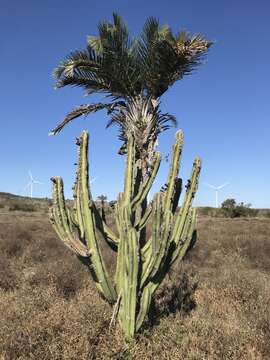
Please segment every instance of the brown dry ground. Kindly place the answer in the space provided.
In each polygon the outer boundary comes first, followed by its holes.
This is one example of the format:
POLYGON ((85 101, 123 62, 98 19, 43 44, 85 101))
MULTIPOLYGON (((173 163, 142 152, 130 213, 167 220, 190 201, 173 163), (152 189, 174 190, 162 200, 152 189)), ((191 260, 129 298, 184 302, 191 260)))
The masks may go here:
MULTIPOLYGON (((14 212, 0 215, 0 360, 34 360, 139 359, 270 359, 270 219, 236 219, 200 218, 198 224, 198 242, 182 264, 172 271, 157 295, 155 308, 150 319, 134 343, 125 346, 119 327, 109 328, 112 310, 98 295, 90 279, 88 271, 60 242, 52 230, 45 213, 31 213, 14 212)), ((105 257, 111 266, 112 255, 105 251, 105 257)))

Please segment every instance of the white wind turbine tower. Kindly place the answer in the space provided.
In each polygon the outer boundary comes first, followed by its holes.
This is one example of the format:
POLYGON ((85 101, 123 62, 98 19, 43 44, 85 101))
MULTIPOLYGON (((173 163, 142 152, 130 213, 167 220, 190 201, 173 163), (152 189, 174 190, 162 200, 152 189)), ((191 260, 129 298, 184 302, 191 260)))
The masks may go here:
POLYGON ((219 190, 220 190, 225 187, 225 186, 229 184, 229 182, 227 182, 219 186, 215 186, 207 183, 204 184, 215 191, 215 205, 217 206, 215 206, 217 209, 219 204, 218 199, 218 194, 219 190))
POLYGON ((30 191, 30 196, 32 199, 33 195, 33 188, 34 184, 43 184, 43 183, 39 181, 34 179, 30 170, 29 169, 28 175, 29 173, 30 180, 24 189, 25 190, 27 190, 29 187, 30 191))

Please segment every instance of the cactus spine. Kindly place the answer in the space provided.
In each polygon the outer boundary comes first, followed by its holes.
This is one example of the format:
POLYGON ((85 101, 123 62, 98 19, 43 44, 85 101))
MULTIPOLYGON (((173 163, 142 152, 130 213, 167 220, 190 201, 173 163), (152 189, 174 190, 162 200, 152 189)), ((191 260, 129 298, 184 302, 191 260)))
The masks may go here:
POLYGON ((50 218, 53 226, 61 240, 82 260, 90 266, 91 273, 99 291, 106 300, 111 303, 116 303, 118 318, 125 335, 126 339, 131 339, 140 328, 149 311, 152 297, 173 264, 178 259, 182 259, 189 247, 193 236, 196 219, 196 211, 192 207, 192 202, 197 189, 201 163, 200 159, 196 158, 194 162, 191 176, 186 187, 186 194, 182 205, 178 211, 177 206, 181 192, 182 182, 178 176, 183 143, 183 132, 176 132, 176 139, 172 153, 172 159, 165 192, 157 193, 151 203, 147 204, 147 196, 157 174, 161 160, 160 154, 156 151, 152 159, 151 171, 138 182, 136 180, 141 167, 141 162, 138 156, 135 142, 133 137, 129 138, 127 148, 127 160, 123 193, 119 194, 115 209, 115 218, 117 226, 118 234, 114 234, 104 221, 96 208, 89 188, 88 147, 89 137, 87 131, 83 132, 78 140, 79 150, 79 157, 76 182, 74 188, 74 206, 72 210, 68 209, 65 203, 62 178, 58 177, 52 178, 54 200, 50 218), (97 235, 98 231, 113 250, 117 251, 117 262, 114 282, 110 279, 103 260, 97 235), (151 220, 152 232, 150 238, 146 240, 143 235, 147 224, 151 220))

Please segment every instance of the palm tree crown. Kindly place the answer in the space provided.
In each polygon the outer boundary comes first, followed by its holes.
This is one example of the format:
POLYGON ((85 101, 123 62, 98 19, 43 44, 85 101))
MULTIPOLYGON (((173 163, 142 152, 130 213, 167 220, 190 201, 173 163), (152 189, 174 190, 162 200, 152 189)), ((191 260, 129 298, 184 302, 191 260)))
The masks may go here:
POLYGON ((82 105, 69 113, 65 118, 50 134, 56 134, 68 123, 79 116, 86 115, 102 109, 106 109, 110 118, 108 125, 117 124, 120 130, 120 139, 125 142, 130 135, 134 136, 139 149, 146 152, 155 142, 159 133, 169 128, 171 124, 175 124, 176 120, 172 115, 160 113, 160 98, 168 88, 185 75, 189 74, 201 63, 204 56, 212 44, 200 35, 190 36, 184 31, 174 34, 169 26, 160 26, 158 20, 151 17, 147 19, 140 36, 131 39, 126 25, 119 15, 113 13, 113 22, 101 22, 98 27, 98 36, 89 36, 86 50, 77 50, 69 54, 54 71, 54 75, 57 81, 56 88, 67 86, 79 86, 86 90, 86 94, 101 93, 107 96, 109 102, 82 105))

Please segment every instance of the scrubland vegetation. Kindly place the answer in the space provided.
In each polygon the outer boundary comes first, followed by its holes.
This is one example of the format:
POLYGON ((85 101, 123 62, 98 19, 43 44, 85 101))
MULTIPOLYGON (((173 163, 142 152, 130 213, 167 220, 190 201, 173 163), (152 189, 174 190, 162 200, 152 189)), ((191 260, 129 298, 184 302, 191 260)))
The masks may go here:
MULTIPOLYGON (((176 266, 169 274, 156 296, 148 322, 134 341, 129 346, 125 345, 118 325, 109 328, 112 309, 98 294, 87 270, 69 250, 65 248, 53 231, 45 214, 45 208, 40 210, 36 201, 36 211, 30 213, 21 211, 5 212, 2 208, 0 214, 0 360, 61 359, 192 359, 270 359, 270 218, 219 218, 200 215, 198 221, 198 240, 181 265, 176 266)), ((104 246, 103 253, 106 261, 109 265, 110 271, 114 271, 115 261, 112 253, 104 246)))

